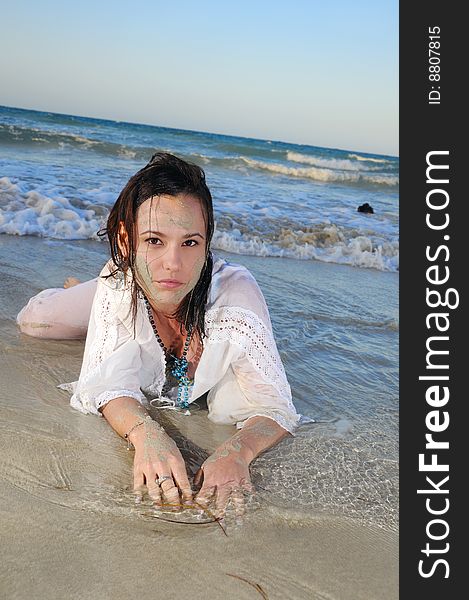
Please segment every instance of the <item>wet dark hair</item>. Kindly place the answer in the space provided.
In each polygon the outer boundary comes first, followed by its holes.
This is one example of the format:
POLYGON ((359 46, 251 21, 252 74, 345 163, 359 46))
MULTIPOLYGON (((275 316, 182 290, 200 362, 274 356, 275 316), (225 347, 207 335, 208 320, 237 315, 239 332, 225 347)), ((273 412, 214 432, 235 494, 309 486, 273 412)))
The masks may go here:
POLYGON ((137 282, 135 264, 136 230, 137 211, 141 204, 151 197, 163 195, 176 196, 180 194, 189 194, 200 201, 206 228, 206 259, 198 281, 193 290, 185 296, 174 315, 178 322, 187 329, 191 327, 201 338, 205 336, 204 321, 205 309, 211 280, 213 261, 210 245, 214 229, 214 219, 211 193, 206 183, 203 169, 166 152, 157 152, 151 158, 148 164, 131 177, 119 195, 109 215, 106 227, 97 234, 108 238, 112 260, 116 268, 109 276, 115 276, 119 273, 127 274, 128 270, 132 272, 131 287, 132 300, 131 305, 133 321, 135 325, 139 295, 143 293, 137 282), (128 238, 128 256, 124 255, 118 244, 121 221, 124 225, 128 238))

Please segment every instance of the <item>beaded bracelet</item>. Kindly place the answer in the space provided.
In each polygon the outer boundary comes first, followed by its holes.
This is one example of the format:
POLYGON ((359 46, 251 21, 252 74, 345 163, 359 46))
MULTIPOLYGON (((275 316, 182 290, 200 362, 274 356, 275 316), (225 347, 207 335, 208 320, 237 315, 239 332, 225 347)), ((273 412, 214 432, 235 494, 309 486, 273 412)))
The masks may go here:
POLYGON ((164 431, 164 428, 155 421, 154 420, 150 415, 146 415, 144 419, 135 423, 127 433, 125 433, 123 437, 127 440, 127 450, 131 450, 133 448, 133 444, 130 441, 129 436, 134 429, 141 425, 145 423, 145 421, 149 421, 155 424, 160 431, 164 431))
POLYGON ((133 445, 133 443, 131 447, 131 442, 130 441, 129 436, 134 429, 143 424, 145 424, 144 423, 143 419, 132 426, 130 430, 126 433, 125 432, 124 437, 127 441, 127 450, 131 450, 131 448, 133 445))

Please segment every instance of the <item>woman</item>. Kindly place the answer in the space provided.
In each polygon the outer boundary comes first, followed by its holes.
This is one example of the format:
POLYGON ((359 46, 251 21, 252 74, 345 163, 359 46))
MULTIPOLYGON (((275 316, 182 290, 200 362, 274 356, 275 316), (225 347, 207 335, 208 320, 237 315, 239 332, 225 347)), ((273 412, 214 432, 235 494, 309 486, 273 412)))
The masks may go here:
POLYGON ((211 257, 210 244, 214 228, 212 201, 203 170, 168 153, 156 153, 146 166, 135 174, 123 189, 110 213, 105 232, 110 242, 111 258, 96 280, 60 291, 46 291, 33 298, 17 317, 22 332, 49 337, 79 337, 85 326, 93 297, 80 379, 73 386, 72 406, 85 413, 101 414, 116 432, 135 447, 134 466, 134 490, 137 502, 142 500, 145 488, 155 503, 191 503, 193 494, 182 456, 174 441, 148 413, 148 396, 154 405, 187 409, 193 401, 207 393, 208 417, 216 423, 236 424, 239 430, 218 448, 201 466, 194 479, 194 484, 201 487, 196 497, 198 503, 205 504, 214 501, 218 516, 222 515, 230 499, 239 507, 243 501, 243 492, 251 489, 249 464, 262 452, 293 432, 299 419, 291 400, 291 393, 273 337, 269 314, 260 289, 248 269, 211 257))

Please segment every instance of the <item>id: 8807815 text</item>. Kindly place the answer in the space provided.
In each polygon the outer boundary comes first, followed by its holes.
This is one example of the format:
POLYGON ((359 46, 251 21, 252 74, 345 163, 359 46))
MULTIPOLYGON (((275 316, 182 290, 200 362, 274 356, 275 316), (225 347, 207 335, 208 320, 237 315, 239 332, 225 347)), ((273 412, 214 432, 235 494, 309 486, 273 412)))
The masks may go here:
POLYGON ((440 51, 441 45, 440 27, 436 26, 428 27, 428 78, 431 88, 428 94, 428 103, 434 105, 440 104, 441 100, 440 82, 441 78, 441 69, 440 65, 441 59, 441 55, 440 51))

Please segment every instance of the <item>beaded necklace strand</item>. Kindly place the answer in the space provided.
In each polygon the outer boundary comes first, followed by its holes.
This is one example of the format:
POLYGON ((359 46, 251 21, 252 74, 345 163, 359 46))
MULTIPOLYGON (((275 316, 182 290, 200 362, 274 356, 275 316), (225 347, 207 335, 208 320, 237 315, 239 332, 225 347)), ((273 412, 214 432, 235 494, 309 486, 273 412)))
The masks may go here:
POLYGON ((189 405, 189 385, 193 382, 187 375, 188 367, 187 354, 192 335, 192 326, 189 327, 185 343, 183 349, 181 357, 179 358, 170 352, 164 344, 158 332, 153 316, 150 304, 146 297, 144 297, 145 304, 148 312, 149 320, 156 338, 164 353, 166 358, 166 370, 174 376, 178 383, 178 387, 177 406, 182 409, 187 409, 189 405))

